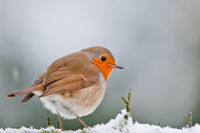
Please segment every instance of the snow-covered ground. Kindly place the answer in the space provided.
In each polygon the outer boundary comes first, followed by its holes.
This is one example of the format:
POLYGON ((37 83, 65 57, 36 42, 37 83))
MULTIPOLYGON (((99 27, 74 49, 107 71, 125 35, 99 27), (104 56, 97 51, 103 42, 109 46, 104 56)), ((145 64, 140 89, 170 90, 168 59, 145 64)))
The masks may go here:
MULTIPOLYGON (((93 127, 91 127, 87 129, 84 128, 83 130, 81 129, 74 131, 65 131, 65 133, 200 133, 200 125, 196 124, 195 126, 186 128, 179 129, 168 127, 162 127, 154 125, 144 124, 136 123, 138 122, 133 123, 131 116, 127 119, 129 120, 124 119, 124 115, 128 114, 127 113, 125 109, 120 112, 115 119, 111 119, 107 124, 99 124, 93 127)), ((23 127, 19 129, 13 129, 9 128, 5 129, 0 129, 0 133, 39 133, 41 132, 46 133, 51 132, 49 133, 54 133, 61 132, 60 129, 56 129, 53 127, 49 127, 45 129, 43 128, 40 129, 28 128, 23 127)))

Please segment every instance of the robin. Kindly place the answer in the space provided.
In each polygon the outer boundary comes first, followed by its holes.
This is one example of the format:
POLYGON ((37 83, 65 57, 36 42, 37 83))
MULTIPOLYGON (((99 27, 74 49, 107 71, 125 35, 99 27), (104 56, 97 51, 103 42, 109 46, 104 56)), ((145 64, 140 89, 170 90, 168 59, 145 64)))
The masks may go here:
POLYGON ((122 69, 124 68, 117 65, 116 66, 114 57, 111 52, 107 49, 99 46, 87 48, 77 52, 73 53, 58 59, 51 64, 46 71, 46 72, 39 76, 37 80, 33 83, 31 87, 26 89, 11 93, 6 97, 14 97, 20 95, 24 95, 24 97, 20 103, 25 103, 31 99, 35 95, 37 95, 47 109, 51 111, 52 113, 57 114, 61 129, 63 132, 62 124, 60 116, 67 119, 73 119, 77 118, 87 129, 89 127, 82 121, 80 117, 87 115, 91 113, 95 110, 102 100, 105 94, 107 79, 114 68, 122 69))

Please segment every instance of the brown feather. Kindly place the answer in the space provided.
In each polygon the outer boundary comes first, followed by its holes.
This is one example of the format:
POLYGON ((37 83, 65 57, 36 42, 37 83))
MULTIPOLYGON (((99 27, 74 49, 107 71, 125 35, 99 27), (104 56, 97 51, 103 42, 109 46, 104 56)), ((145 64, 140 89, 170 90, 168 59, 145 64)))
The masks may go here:
POLYGON ((39 84, 39 85, 32 87, 22 90, 15 92, 12 93, 7 95, 7 97, 14 97, 20 95, 26 94, 34 91, 44 90, 45 88, 46 87, 42 84, 39 84))
POLYGON ((22 100, 21 99, 21 103, 25 103, 31 99, 35 94, 31 92, 27 94, 26 94, 22 100))
POLYGON ((83 75, 78 75, 79 74, 75 75, 70 75, 69 77, 59 80, 57 80, 57 81, 50 84, 46 86, 47 88, 41 96, 38 97, 42 97, 54 94, 70 92, 76 90, 85 88, 95 85, 99 80, 99 76, 93 76, 86 78, 87 77, 83 77, 83 75))
MULTIPOLYGON (((21 101, 21 103, 25 103, 31 99, 35 94, 31 92, 26 94, 25 95, 24 97, 21 101)), ((43 80, 45 73, 41 75, 36 79, 38 80, 34 80, 36 81, 32 84, 32 87, 36 86, 42 83, 43 81, 43 80)))
POLYGON ((50 76, 46 76, 43 83, 46 85, 47 85, 58 80, 68 77, 71 75, 69 71, 65 68, 61 68, 59 69, 53 73, 51 74, 48 75, 50 76))

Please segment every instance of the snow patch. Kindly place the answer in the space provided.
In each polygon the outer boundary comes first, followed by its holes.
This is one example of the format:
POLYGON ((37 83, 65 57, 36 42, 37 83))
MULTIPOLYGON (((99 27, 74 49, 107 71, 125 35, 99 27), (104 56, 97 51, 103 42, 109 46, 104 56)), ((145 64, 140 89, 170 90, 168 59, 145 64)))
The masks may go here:
MULTIPOLYGON (((93 127, 91 127, 87 129, 84 128, 83 130, 80 129, 73 131, 72 130, 64 131, 64 133, 107 133, 200 133, 200 125, 198 124, 197 124, 194 126, 189 128, 185 127, 181 129, 174 128, 168 127, 162 127, 154 125, 145 124, 141 124, 137 122, 133 123, 132 118, 133 117, 129 116, 128 120, 124 119, 124 115, 128 114, 127 113, 125 109, 120 112, 115 119, 111 119, 107 124, 98 124, 93 127)), ((53 127, 44 128, 38 129, 22 127, 19 129, 14 129, 10 128, 4 129, 0 129, 0 133, 39 133, 43 131, 47 131, 51 133, 51 131, 56 131, 61 132, 61 130, 60 129, 56 129, 53 127)))

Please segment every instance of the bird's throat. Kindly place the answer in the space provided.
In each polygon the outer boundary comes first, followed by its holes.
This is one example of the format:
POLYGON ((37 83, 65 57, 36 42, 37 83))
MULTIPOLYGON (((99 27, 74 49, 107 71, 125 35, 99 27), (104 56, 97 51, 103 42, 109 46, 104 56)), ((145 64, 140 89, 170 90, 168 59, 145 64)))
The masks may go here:
POLYGON ((96 63, 94 61, 94 63, 101 71, 105 79, 106 82, 113 69, 113 67, 111 67, 111 66, 106 64, 96 63))

